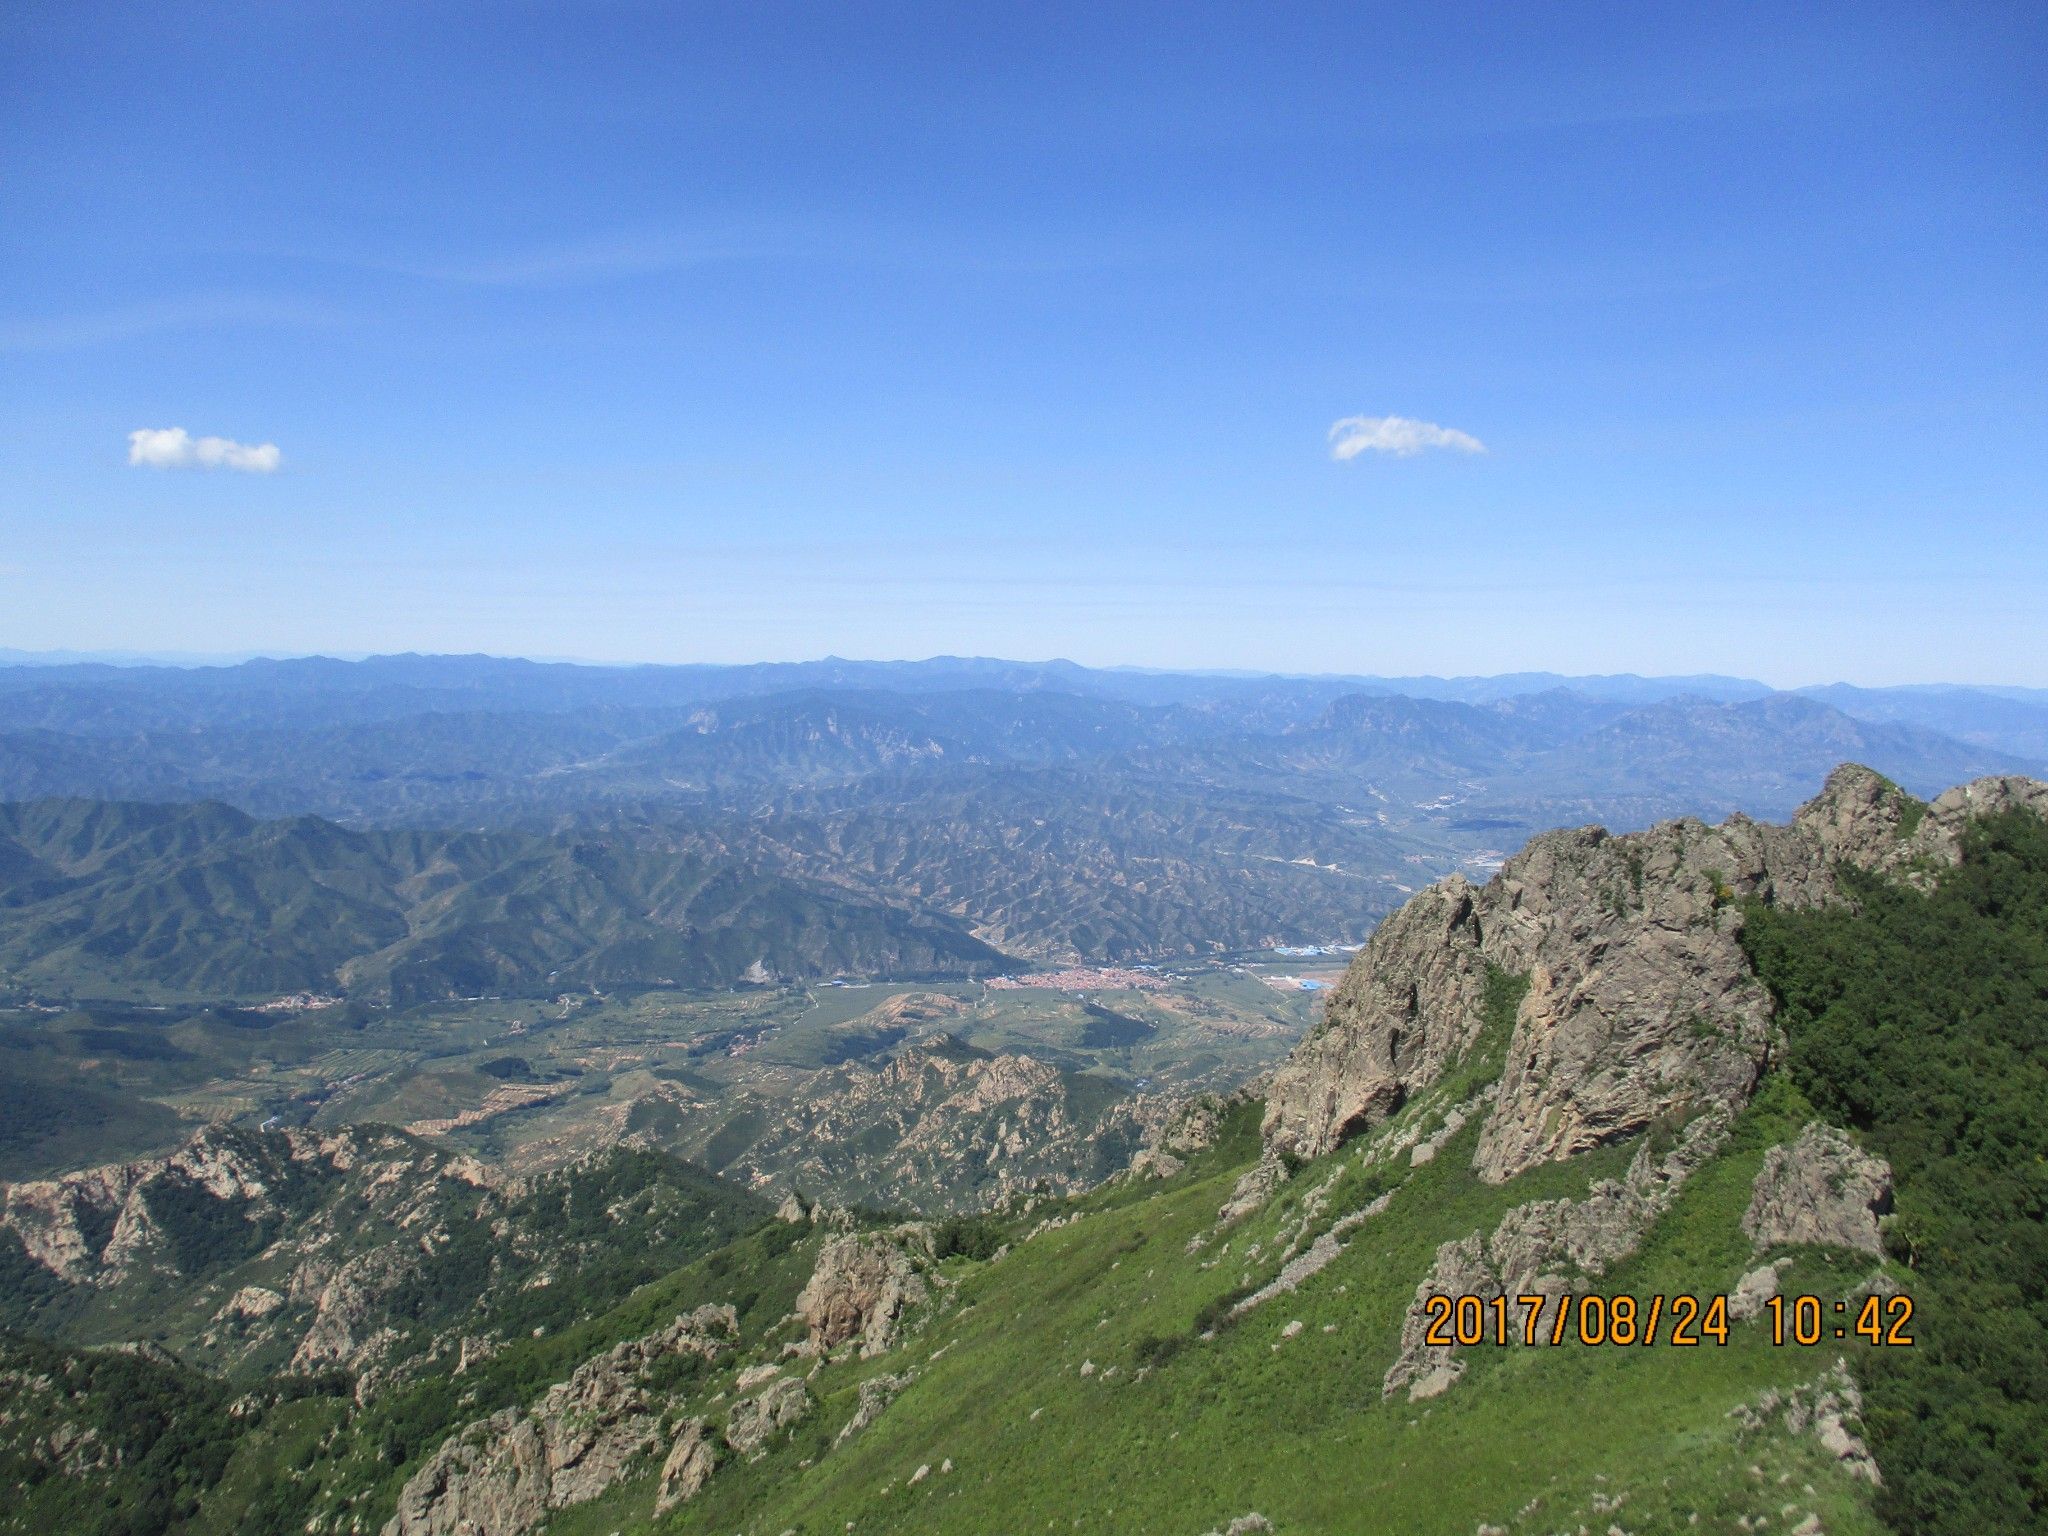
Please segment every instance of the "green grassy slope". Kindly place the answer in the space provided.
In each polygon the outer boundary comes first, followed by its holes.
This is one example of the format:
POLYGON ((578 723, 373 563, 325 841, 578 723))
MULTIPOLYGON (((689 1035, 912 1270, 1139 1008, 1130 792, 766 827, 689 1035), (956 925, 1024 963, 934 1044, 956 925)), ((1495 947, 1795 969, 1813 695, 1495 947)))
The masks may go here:
MULTIPOLYGON (((1256 1102, 1236 1108, 1215 1145, 1166 1182, 1110 1184, 1085 1197, 949 1228, 932 1302, 908 1315, 906 1337, 879 1359, 831 1359, 806 1382, 818 1408, 755 1461, 729 1457, 697 1499, 656 1520, 653 1459, 594 1501, 558 1512, 548 1529, 563 1536, 655 1529, 728 1533, 1087 1531, 1198 1536, 1256 1510, 1283 1532, 1398 1533, 1589 1530, 1737 1532, 1760 1517, 1785 1530, 1814 1515, 1830 1533, 1878 1532, 1867 1485, 1852 1480, 1810 1434, 1745 1429, 1731 1409, 1823 1376, 1841 1355, 1864 1374, 1859 1346, 1773 1347, 1762 1322, 1735 1325, 1728 1345, 1469 1349, 1466 1377, 1433 1402, 1380 1396, 1408 1306, 1440 1243, 1491 1230, 1508 1209, 1534 1199, 1574 1197, 1625 1168, 1636 1147, 1626 1143, 1488 1187, 1469 1170, 1476 1118, 1423 1165, 1375 1150, 1482 1088, 1495 1072, 1515 983, 1495 977, 1492 1026, 1471 1055, 1374 1138, 1298 1168, 1264 1209, 1224 1232, 1216 1213, 1258 1154, 1256 1102), (1299 1287, 1230 1322, 1228 1305, 1277 1273, 1285 1253, 1384 1194, 1387 1208, 1354 1227, 1339 1257, 1299 1287), (836 1445, 865 1379, 885 1372, 914 1379, 868 1429, 836 1445)), ((189 1530, 295 1531, 314 1518, 375 1530, 405 1482, 448 1434, 500 1407, 531 1402, 585 1359, 707 1300, 739 1304, 745 1341, 732 1363, 771 1357, 798 1332, 787 1315, 817 1253, 814 1230, 771 1223, 601 1309, 550 1317, 537 1338, 520 1316, 502 1353, 465 1376, 429 1375, 357 1407, 326 1397, 272 1407, 207 1475, 189 1530)), ((1725 1293, 1756 1259, 1738 1225, 1764 1151, 1808 1123, 1812 1107, 1785 1077, 1772 1077, 1717 1158, 1696 1174, 1635 1255, 1598 1284, 1607 1294, 1725 1293)), ((1867 1256, 1798 1250, 1785 1289, 1841 1294, 1871 1270, 1867 1256)), ((731 1365, 685 1373, 675 1413, 723 1413, 731 1365)))
MULTIPOLYGON (((1774 1344, 1768 1316, 1730 1325, 1727 1343, 1468 1348, 1464 1377, 1433 1400, 1381 1396, 1406 1314, 1441 1245, 1493 1230, 1507 1212, 1530 1201, 1577 1197, 1627 1168, 1641 1144, 1623 1141, 1490 1187, 1471 1171, 1479 1115, 1418 1165, 1405 1149, 1498 1075, 1519 982, 1495 973, 1478 1043, 1382 1128, 1291 1173, 1263 1208, 1225 1230, 1217 1213, 1259 1156, 1255 1102, 1232 1109, 1215 1144, 1164 1182, 1116 1181, 1084 1196, 948 1225, 930 1299, 888 1353, 798 1365, 816 1409, 752 1460, 729 1455, 696 1499, 655 1516, 656 1457, 644 1458, 600 1498, 556 1513, 550 1535, 1087 1532, 1200 1536, 1256 1510, 1280 1533, 1689 1532, 2036 1530, 2041 1409, 2042 998, 2048 997, 2048 826, 2013 816, 1973 832, 1962 866, 1930 894, 1864 881, 1855 908, 1787 918, 1751 913, 1750 951, 1782 1002, 1787 1047, 1721 1145, 1595 1291, 1636 1297, 1725 1294, 1760 1261, 1784 1259, 1783 1292, 1843 1298, 1881 1271, 1916 1298, 1914 1347, 1882 1351, 1856 1340, 1774 1344), (1820 1247, 1757 1253, 1740 1226, 1766 1153, 1821 1117, 1845 1122, 1897 1169, 1896 1260, 1820 1247), (1892 1482, 1880 1492, 1858 1478, 1784 1402, 1834 1378, 1838 1360, 1870 1390, 1869 1434, 1892 1482), (1342 1220, 1342 1251, 1297 1287, 1233 1318, 1231 1309, 1342 1220), (840 1443, 864 1382, 884 1374, 911 1379, 873 1424, 840 1443)), ((279 1406, 209 1478, 191 1529, 376 1529, 404 1484, 449 1433, 499 1407, 532 1402, 587 1358, 703 1302, 735 1302, 744 1337, 733 1357, 679 1376, 669 1414, 724 1422, 740 1365, 776 1358, 801 1330, 788 1313, 821 1244, 815 1229, 768 1224, 616 1300, 521 1330, 478 1372, 413 1381, 359 1409, 331 1400, 279 1406)))
MULTIPOLYGON (((1738 1328, 1728 1347, 1474 1351, 1466 1380, 1433 1404, 1380 1399, 1405 1312, 1439 1242, 1489 1227, 1513 1204, 1580 1192, 1627 1161, 1626 1147, 1487 1188, 1467 1168, 1475 1125, 1401 1182, 1387 1211, 1358 1228, 1342 1256, 1292 1295, 1274 1299, 1206 1341, 1197 1332, 1205 1306, 1271 1274, 1276 1237, 1329 1167, 1309 1164, 1265 1213, 1190 1256, 1187 1242, 1210 1227, 1240 1168, 1183 1177, 1157 1192, 1098 1195, 1074 1224, 1039 1235, 993 1265, 963 1265, 959 1286, 915 1342, 888 1360, 830 1366, 812 1385, 827 1407, 770 1461, 726 1470, 669 1524, 680 1530, 950 1532, 1052 1530, 1202 1532, 1255 1509, 1284 1531, 1468 1534, 1485 1521, 1519 1530, 1570 1528, 1618 1497, 1629 1529, 1736 1529, 1736 1519, 1795 1503, 1837 1532, 1876 1530, 1866 1497, 1811 1440, 1746 1435, 1728 1411, 1765 1390, 1814 1378, 1836 1352, 1771 1347, 1758 1324, 1738 1328), (920 1377, 862 1436, 825 1455, 864 1375, 912 1365, 920 1377), (915 1468, 952 1459, 953 1472, 908 1485, 915 1468)), ((1611 1292, 1726 1291, 1751 1260, 1737 1225, 1762 1148, 1803 1123, 1791 1095, 1773 1094, 1658 1227, 1642 1253, 1600 1287, 1611 1292)), ((1319 1227, 1361 1203, 1384 1184, 1350 1160, 1319 1227)), ((1807 1259, 1793 1278, 1844 1288, 1869 1267, 1807 1259)))
MULTIPOLYGON (((1846 1349, 1773 1348, 1759 1323, 1736 1326, 1728 1346, 1474 1350, 1466 1379, 1434 1403, 1380 1398, 1404 1314, 1439 1242, 1490 1228, 1511 1205, 1576 1194, 1627 1164, 1628 1145, 1485 1187, 1468 1170, 1475 1123, 1419 1169, 1400 1158, 1369 1166, 1357 1148, 1300 1168, 1267 1208, 1228 1233, 1213 1232, 1218 1208, 1256 1157, 1255 1103, 1237 1110, 1218 1145, 1164 1184, 1122 1184, 963 1232, 948 1246, 985 1254, 1002 1234, 1016 1242, 1002 1257, 945 1259, 935 1297, 888 1355, 828 1362, 807 1383, 820 1407, 755 1463, 731 1458, 697 1499, 656 1522, 652 1462, 598 1500, 559 1513, 549 1530, 567 1535, 648 1529, 751 1533, 1068 1531, 1202 1533, 1256 1509, 1284 1532, 1404 1533, 1592 1529, 1732 1531, 1760 1514, 1782 1529, 1813 1513, 1834 1533, 1877 1532, 1867 1487, 1848 1478, 1810 1436, 1745 1431, 1729 1411, 1765 1391, 1815 1379, 1846 1349), (1316 1204, 1312 1233, 1391 1189, 1387 1210, 1357 1226, 1341 1256, 1297 1290, 1219 1327, 1220 1307, 1275 1272, 1283 1239, 1316 1204), (835 1447, 865 1378, 910 1372, 915 1380, 867 1431, 835 1447), (1071 1219, 1026 1238, 1049 1214, 1071 1219)), ((705 1300, 735 1300, 743 1315, 743 1358, 773 1357, 819 1241, 811 1229, 769 1225, 594 1314, 514 1341, 479 1371, 416 1381, 357 1410, 329 1398, 269 1410, 211 1475, 190 1530, 298 1530, 314 1515, 379 1525, 404 1481, 449 1433, 499 1407, 532 1401, 582 1361, 705 1300)), ((1796 1133, 1812 1112, 1788 1082, 1774 1078, 1718 1159, 1701 1171, 1604 1292, 1726 1291, 1753 1259, 1738 1226, 1763 1149, 1796 1133)), ((1787 1289, 1844 1290, 1871 1267, 1862 1256, 1804 1252, 1787 1276, 1787 1289)), ((709 1372, 680 1384, 695 1411, 719 1412, 724 1376, 709 1372)), ((1403 1117, 1437 1118, 1447 1099, 1428 1094, 1403 1117)))

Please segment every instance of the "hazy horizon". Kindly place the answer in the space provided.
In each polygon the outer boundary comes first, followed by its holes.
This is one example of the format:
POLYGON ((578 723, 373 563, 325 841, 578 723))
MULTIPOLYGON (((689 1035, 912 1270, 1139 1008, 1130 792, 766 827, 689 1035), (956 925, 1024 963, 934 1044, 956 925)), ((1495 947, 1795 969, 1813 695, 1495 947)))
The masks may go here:
POLYGON ((1962 689, 2048 691, 2031 684, 2000 678, 1865 681, 1836 677, 1784 681, 1702 669, 1666 672, 1627 668, 1573 673, 1545 667, 1517 667, 1488 672, 1417 671, 1396 672, 1363 668, 1315 671, 1205 666, 1179 666, 1113 661, 1085 661, 1068 655, 998 656, 949 650, 916 656, 862 656, 839 653, 748 658, 743 660, 606 658, 501 652, 403 649, 384 651, 297 650, 282 648, 217 653, 132 650, 87 651, 68 648, 37 650, 0 646, 0 666, 100 665, 189 669, 238 666, 261 661, 329 660, 350 663, 411 657, 461 660, 474 658, 602 669, 843 664, 905 667, 944 661, 993 663, 1020 667, 1072 665, 1092 671, 1255 679, 1467 682, 1498 680, 1517 676, 1554 677, 1564 682, 1634 678, 1652 682, 1694 679, 1754 685, 1781 693, 1829 687, 1962 689))

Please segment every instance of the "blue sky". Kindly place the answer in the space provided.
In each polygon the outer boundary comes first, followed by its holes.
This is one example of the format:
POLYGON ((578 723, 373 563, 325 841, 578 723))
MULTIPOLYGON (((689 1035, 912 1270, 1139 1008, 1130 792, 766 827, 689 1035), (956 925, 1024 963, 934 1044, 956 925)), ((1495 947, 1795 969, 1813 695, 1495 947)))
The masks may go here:
POLYGON ((1002 6, 337 3, 133 7, 23 0, 0 23, 0 646, 196 652, 450 650, 651 661, 987 653, 1114 663, 1388 672, 1729 670, 1776 682, 1976 680, 2048 685, 2048 13, 2038 6, 1002 6), (1429 423, 1350 432, 1417 451, 1332 454, 1335 422, 1429 423))

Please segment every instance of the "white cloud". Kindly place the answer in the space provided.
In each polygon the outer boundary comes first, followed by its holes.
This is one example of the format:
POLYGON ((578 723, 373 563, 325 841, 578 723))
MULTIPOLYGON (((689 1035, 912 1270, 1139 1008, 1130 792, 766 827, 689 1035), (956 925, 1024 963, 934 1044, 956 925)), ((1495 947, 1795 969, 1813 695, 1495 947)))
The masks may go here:
POLYGON ((224 468, 243 472, 265 474, 275 472, 281 465, 281 453, 275 444, 248 445, 214 435, 194 439, 184 428, 142 429, 129 433, 129 465, 163 469, 183 467, 224 468))
POLYGON ((1487 453, 1485 446, 1469 433, 1428 422, 1397 416, 1376 417, 1354 416, 1337 420, 1328 431, 1332 459, 1346 462, 1365 452, 1384 453, 1399 457, 1413 456, 1426 450, 1441 449, 1468 454, 1487 453))

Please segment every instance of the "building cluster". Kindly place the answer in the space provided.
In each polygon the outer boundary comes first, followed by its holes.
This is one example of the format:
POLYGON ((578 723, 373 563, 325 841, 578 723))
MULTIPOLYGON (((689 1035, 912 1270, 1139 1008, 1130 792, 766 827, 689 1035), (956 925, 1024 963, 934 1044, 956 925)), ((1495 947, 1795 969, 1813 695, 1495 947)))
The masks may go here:
POLYGON ((989 978, 987 986, 995 991, 1033 988, 1074 992, 1089 992, 1109 990, 1164 990, 1168 985, 1167 978, 1151 967, 1104 967, 1100 968, 1071 968, 1053 972, 989 978))

